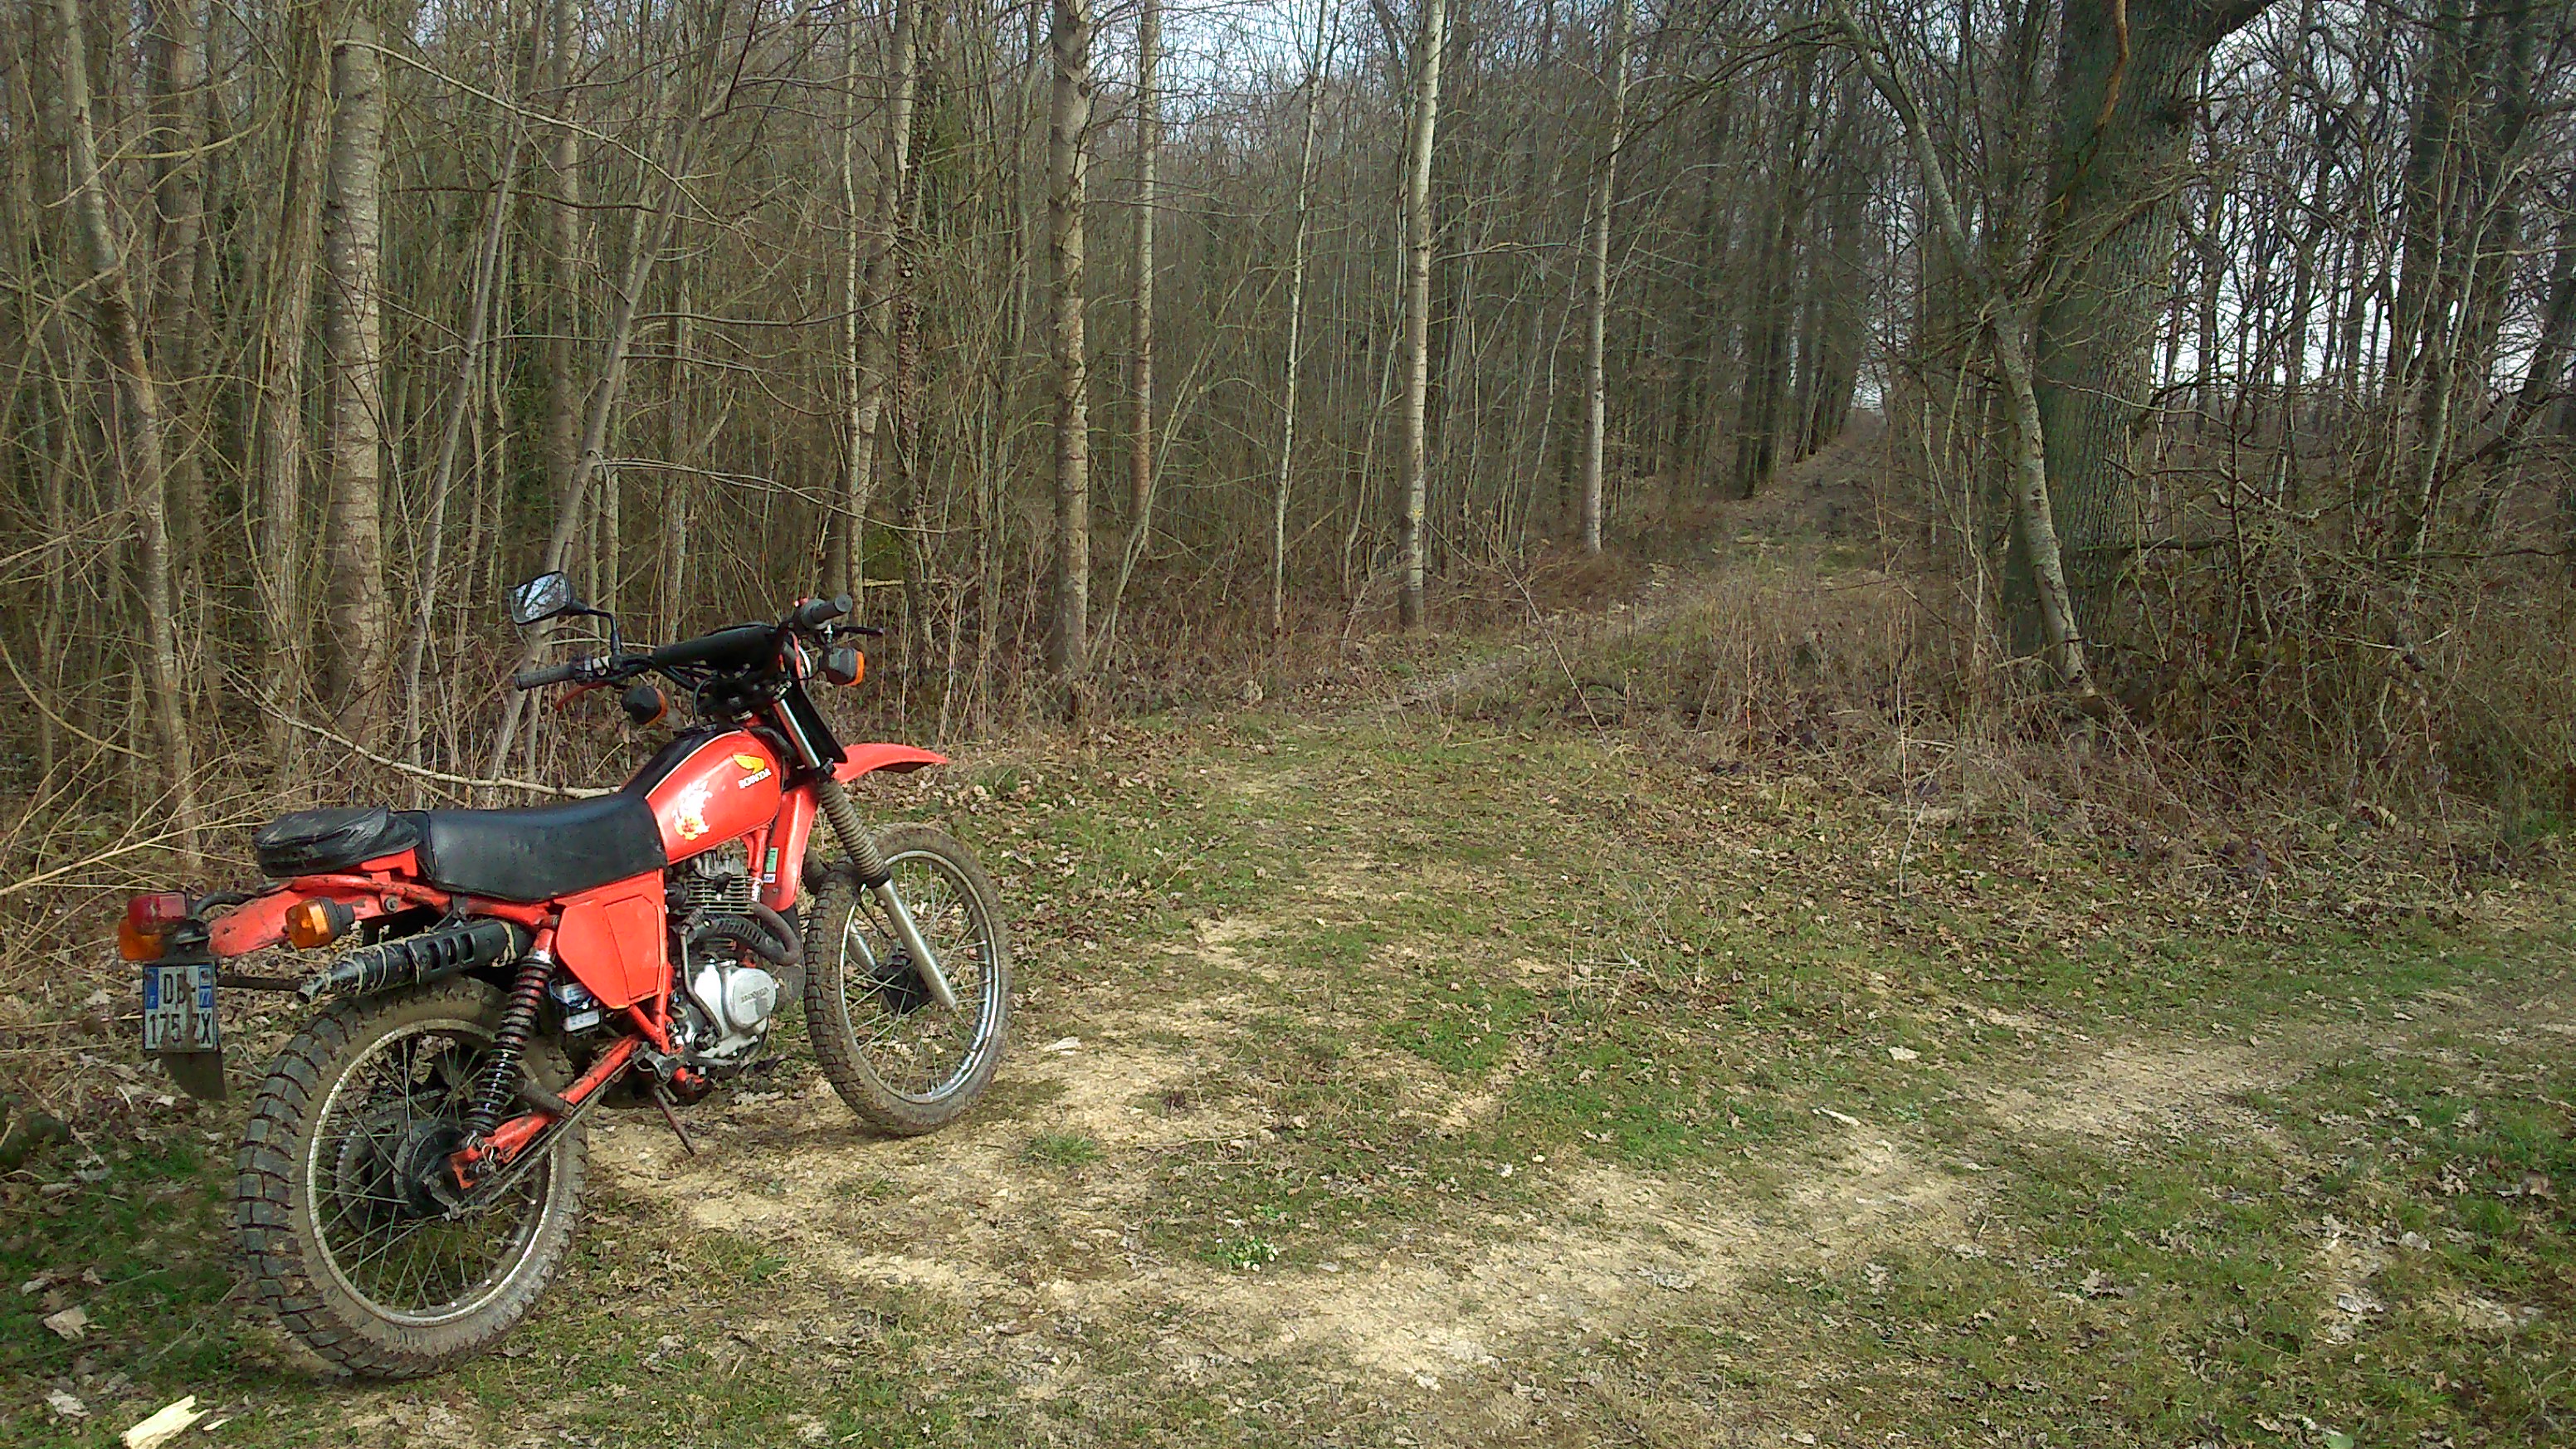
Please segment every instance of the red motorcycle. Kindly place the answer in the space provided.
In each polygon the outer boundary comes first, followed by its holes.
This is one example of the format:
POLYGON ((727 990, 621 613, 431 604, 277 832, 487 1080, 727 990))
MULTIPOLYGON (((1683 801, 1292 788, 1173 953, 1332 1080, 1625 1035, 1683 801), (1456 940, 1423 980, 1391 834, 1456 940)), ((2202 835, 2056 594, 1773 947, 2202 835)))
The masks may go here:
POLYGON ((604 1101, 652 1102, 687 1143, 674 1109, 769 1061, 780 1006, 802 995, 806 1034, 825 1075, 859 1117, 892 1134, 925 1133, 957 1118, 988 1087, 1004 1049, 1011 977, 1006 928, 993 884, 961 843, 925 824, 867 831, 845 787, 868 774, 945 763, 941 755, 897 744, 840 744, 805 690, 812 679, 854 686, 864 673, 846 597, 802 603, 775 624, 744 624, 655 649, 627 649, 611 616, 583 604, 560 573, 514 589, 510 617, 522 627, 573 614, 606 619, 609 653, 518 673, 514 687, 624 685, 627 713, 649 723, 683 693, 700 716, 613 793, 535 809, 393 811, 380 806, 295 812, 256 833, 260 891, 135 897, 119 930, 121 954, 142 964, 145 1045, 194 1096, 223 1096, 218 988, 291 989, 328 1002, 271 1062, 236 1157, 235 1229, 260 1298, 303 1343, 341 1370, 380 1378, 426 1374, 486 1348, 518 1323, 557 1272, 570 1245, 585 1171, 588 1115, 604 1101), (305 978, 232 974, 222 963, 280 944, 307 951, 349 945, 305 978), (818 814, 842 849, 808 859, 818 814))

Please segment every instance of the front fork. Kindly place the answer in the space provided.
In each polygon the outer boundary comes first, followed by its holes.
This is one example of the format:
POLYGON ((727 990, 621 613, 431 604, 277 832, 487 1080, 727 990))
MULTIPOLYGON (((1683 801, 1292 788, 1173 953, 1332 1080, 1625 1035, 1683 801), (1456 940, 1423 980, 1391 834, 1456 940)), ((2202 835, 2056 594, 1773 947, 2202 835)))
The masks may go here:
POLYGON ((932 999, 943 1009, 954 1011, 958 1006, 957 998, 926 939, 894 886, 888 866, 860 818, 841 781, 826 775, 813 785, 823 812, 852 858, 861 882, 875 897, 893 929, 898 943, 906 950, 932 999))

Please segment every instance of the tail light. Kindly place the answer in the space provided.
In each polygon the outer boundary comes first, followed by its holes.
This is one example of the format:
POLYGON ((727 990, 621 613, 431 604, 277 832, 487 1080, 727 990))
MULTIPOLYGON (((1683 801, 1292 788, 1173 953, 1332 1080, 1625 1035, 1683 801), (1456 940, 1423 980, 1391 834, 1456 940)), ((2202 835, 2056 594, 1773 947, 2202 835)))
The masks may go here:
POLYGON ((159 959, 164 953, 163 941, 170 927, 188 917, 188 904, 185 896, 178 893, 155 893, 131 897, 117 933, 120 955, 130 961, 149 961, 159 959))
POLYGON ((288 910, 285 920, 285 933, 290 944, 299 949, 316 949, 332 944, 355 923, 354 911, 346 903, 326 898, 316 898, 303 901, 288 910))

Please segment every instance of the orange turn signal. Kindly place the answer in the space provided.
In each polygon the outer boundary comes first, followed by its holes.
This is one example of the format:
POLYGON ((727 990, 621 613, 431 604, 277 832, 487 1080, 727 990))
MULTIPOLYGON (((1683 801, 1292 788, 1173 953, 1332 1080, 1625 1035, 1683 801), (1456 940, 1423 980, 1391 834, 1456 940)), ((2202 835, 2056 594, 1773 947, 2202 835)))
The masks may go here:
POLYGON ((117 935, 120 956, 130 962, 146 962, 159 959, 163 953, 163 939, 160 934, 146 931, 131 919, 122 919, 119 924, 117 935))
POLYGON ((334 943, 354 922, 354 912, 345 903, 325 898, 307 899, 288 910, 284 929, 288 940, 297 949, 316 949, 334 943))

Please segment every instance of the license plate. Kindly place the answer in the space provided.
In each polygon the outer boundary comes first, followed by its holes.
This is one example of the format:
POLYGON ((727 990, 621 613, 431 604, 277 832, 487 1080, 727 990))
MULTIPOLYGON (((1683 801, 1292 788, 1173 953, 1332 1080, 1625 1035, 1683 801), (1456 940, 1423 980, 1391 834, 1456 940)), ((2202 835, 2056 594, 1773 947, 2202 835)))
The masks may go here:
POLYGON ((145 965, 142 976, 144 1049, 149 1052, 212 1052, 220 1048, 216 1000, 216 966, 210 962, 145 965))

